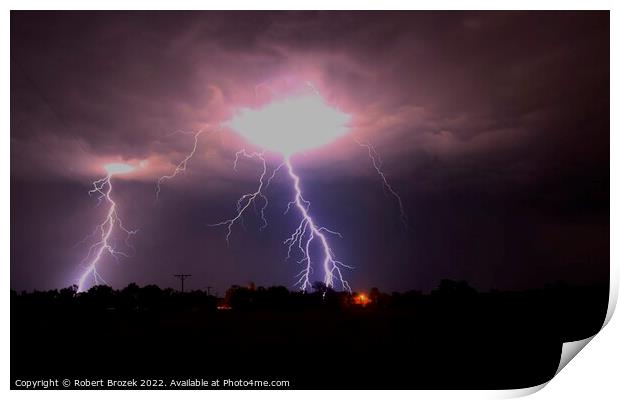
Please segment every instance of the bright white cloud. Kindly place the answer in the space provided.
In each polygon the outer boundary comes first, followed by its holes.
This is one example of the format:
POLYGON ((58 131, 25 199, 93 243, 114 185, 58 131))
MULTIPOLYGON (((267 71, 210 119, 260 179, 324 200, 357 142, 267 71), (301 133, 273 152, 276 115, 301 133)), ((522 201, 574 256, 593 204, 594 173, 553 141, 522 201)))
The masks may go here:
POLYGON ((350 116, 326 104, 318 94, 305 94, 275 101, 258 110, 243 108, 227 125, 252 143, 266 150, 270 150, 288 156, 301 151, 320 147, 331 142, 345 133, 350 116))

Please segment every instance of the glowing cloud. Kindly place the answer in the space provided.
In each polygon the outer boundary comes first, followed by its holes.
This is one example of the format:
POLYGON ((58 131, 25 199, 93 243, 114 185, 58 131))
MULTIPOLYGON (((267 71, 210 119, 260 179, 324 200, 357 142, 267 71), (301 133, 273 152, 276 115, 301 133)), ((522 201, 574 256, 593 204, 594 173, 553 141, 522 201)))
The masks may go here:
POLYGON ((123 174, 131 172, 135 170, 135 167, 131 165, 122 163, 109 163, 104 166, 104 169, 109 173, 107 174, 111 175, 123 174))
MULTIPOLYGON (((265 211, 269 204, 266 192, 277 173, 283 169, 287 170, 292 190, 292 198, 287 205, 285 215, 290 211, 297 212, 299 220, 296 230, 283 243, 287 248, 287 260, 295 255, 301 270, 296 276, 295 286, 304 291, 312 289, 315 269, 321 272, 323 282, 327 288, 339 287, 344 290, 351 292, 351 287, 343 275, 343 269, 354 269, 337 258, 329 240, 334 236, 342 238, 341 234, 320 224, 310 211, 311 203, 303 195, 300 176, 295 171, 291 159, 294 154, 306 150, 320 147, 333 141, 347 132, 350 116, 326 104, 318 92, 310 83, 312 92, 273 101, 262 108, 255 110, 243 108, 231 120, 223 125, 231 129, 253 144, 261 148, 261 151, 249 151, 242 149, 236 152, 233 167, 235 171, 240 158, 258 160, 262 166, 255 191, 243 194, 237 201, 235 211, 229 219, 209 225, 213 227, 222 226, 226 228, 226 242, 230 244, 230 238, 236 225, 241 224, 247 211, 253 209, 258 213, 262 222, 260 229, 264 229, 268 226, 265 211), (269 151, 281 155, 281 162, 270 170, 264 154, 269 151)), ((367 148, 369 156, 386 189, 398 200, 402 220, 406 222, 405 212, 400 197, 392 187, 381 169, 381 163, 379 155, 371 144, 357 141, 358 145, 367 148)), ((199 131, 195 136, 194 145, 189 153, 177 166, 173 173, 159 178, 156 193, 158 197, 162 181, 172 179, 180 172, 185 171, 188 162, 196 152, 199 131)))
POLYGON ((250 142, 264 149, 280 153, 286 157, 303 150, 317 148, 331 142, 345 133, 350 116, 326 104, 320 96, 314 93, 310 94, 304 94, 275 101, 258 110, 243 108, 227 125, 250 142))
POLYGON ((305 94, 277 100, 258 110, 244 109, 226 125, 249 141, 267 151, 272 151, 282 155, 284 161, 273 170, 270 177, 266 180, 267 166, 263 152, 249 153, 244 149, 237 152, 234 165, 236 167, 240 155, 260 160, 263 166, 256 192, 241 195, 237 203, 236 212, 233 217, 211 226, 223 226, 227 227, 226 240, 229 242, 233 226, 240 221, 251 204, 261 201, 260 215, 263 222, 261 229, 267 226, 264 212, 268 204, 268 200, 265 191, 276 174, 285 165, 294 189, 293 200, 289 202, 286 213, 294 206, 300 216, 300 221, 296 231, 283 243, 288 246, 287 259, 289 259, 294 247, 299 250, 300 258, 297 263, 303 267, 297 276, 298 280, 296 284, 301 290, 309 290, 312 286, 311 281, 314 264, 321 264, 323 275, 323 281, 327 287, 333 287, 337 281, 344 290, 351 291, 349 284, 343 277, 341 268, 353 268, 336 259, 327 237, 326 233, 342 237, 339 233, 318 225, 310 214, 310 202, 303 198, 299 175, 295 173, 290 160, 292 155, 300 151, 319 147, 329 143, 346 133, 349 116, 327 105, 315 90, 310 94, 305 94), (312 256, 310 248, 315 239, 319 246, 320 255, 316 257, 312 256))

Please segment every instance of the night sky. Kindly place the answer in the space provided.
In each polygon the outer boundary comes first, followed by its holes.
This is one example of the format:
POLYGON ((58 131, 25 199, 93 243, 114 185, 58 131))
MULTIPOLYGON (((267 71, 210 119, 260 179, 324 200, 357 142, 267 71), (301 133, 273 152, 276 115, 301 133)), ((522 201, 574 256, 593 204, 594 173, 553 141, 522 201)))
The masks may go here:
MULTIPOLYGON (((174 131, 193 131, 228 121, 240 107, 259 107, 267 101, 264 87, 282 90, 311 81, 328 103, 352 116, 349 133, 331 144, 292 157, 316 220, 344 235, 331 241, 339 258, 356 267, 345 274, 353 289, 430 290, 443 278, 464 279, 481 290, 537 288, 548 282, 589 283, 607 282, 609 267, 609 12, 327 12, 323 13, 245 12, 11 12, 11 287, 15 290, 66 287, 76 282, 87 247, 79 243, 104 218, 105 208, 87 194, 92 181, 105 175, 104 163, 148 161, 138 173, 114 178, 114 192, 124 224, 140 231, 131 239, 136 252, 118 262, 105 257, 98 271, 116 289, 131 283, 178 287, 172 273, 190 273, 186 288, 214 287, 221 294, 231 284, 283 285, 292 288, 299 266, 285 259, 286 247, 281 243, 299 223, 296 213, 282 215, 293 193, 286 173, 278 176, 269 189, 268 228, 259 232, 260 221, 252 212, 245 217, 246 228, 235 227, 227 248, 224 229, 208 225, 233 216, 237 197, 255 188, 261 165, 245 159, 233 172, 234 153, 241 148, 256 149, 228 129, 203 133, 185 174, 164 184, 158 201, 154 199, 156 178, 169 173, 193 146, 192 137, 174 131), (381 155, 385 173, 404 201, 409 227, 402 227, 396 202, 384 190, 366 152, 351 139, 370 140, 381 155)), ((269 156, 269 167, 278 166, 277 156, 269 156)))

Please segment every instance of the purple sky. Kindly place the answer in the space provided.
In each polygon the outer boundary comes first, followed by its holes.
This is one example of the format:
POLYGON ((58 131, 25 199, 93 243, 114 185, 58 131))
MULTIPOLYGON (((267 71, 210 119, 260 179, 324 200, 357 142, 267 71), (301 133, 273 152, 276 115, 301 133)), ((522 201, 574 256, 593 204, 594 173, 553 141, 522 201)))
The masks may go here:
POLYGON ((264 105, 273 89, 281 93, 310 80, 329 103, 353 116, 349 134, 331 145, 293 158, 316 219, 345 236, 332 242, 341 259, 357 267, 346 275, 354 289, 408 290, 433 288, 441 278, 465 279, 481 289, 538 287, 549 281, 590 282, 607 281, 609 262, 609 16, 608 12, 462 12, 329 12, 325 13, 241 12, 11 12, 11 287, 17 289, 64 287, 74 282, 87 247, 75 245, 101 221, 105 213, 87 193, 91 182, 104 174, 103 163, 149 161, 143 172, 115 180, 115 195, 125 224, 140 231, 133 240, 136 254, 117 263, 107 259, 99 270, 115 288, 131 282, 176 286, 172 273, 191 273, 187 288, 214 287, 221 292, 231 284, 292 285, 299 267, 283 260, 287 249, 281 244, 298 222, 295 215, 281 216, 292 193, 284 173, 270 187, 269 228, 259 233, 259 221, 247 217, 247 231, 237 226, 227 248, 223 229, 207 226, 233 215, 236 198, 255 187, 260 165, 245 160, 236 173, 231 169, 235 151, 249 146, 230 130, 204 133, 186 174, 166 183, 156 204, 154 184, 158 176, 169 173, 192 146, 191 136, 170 133, 216 126, 228 120, 238 108, 264 105), (409 230, 401 228, 395 201, 385 194, 365 152, 350 139, 370 140, 381 154, 385 172, 402 197, 410 222, 409 230))

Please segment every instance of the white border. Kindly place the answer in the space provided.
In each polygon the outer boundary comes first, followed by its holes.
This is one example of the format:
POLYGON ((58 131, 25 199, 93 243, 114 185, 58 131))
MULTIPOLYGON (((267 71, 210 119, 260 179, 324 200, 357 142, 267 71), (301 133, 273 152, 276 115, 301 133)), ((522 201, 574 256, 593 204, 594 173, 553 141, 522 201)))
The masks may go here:
MULTIPOLYGON (((229 0, 225 2, 214 2, 178 0, 173 2, 160 0, 140 1, 117 0, 82 2, 71 0, 62 0, 53 2, 39 1, 7 1, 9 7, 2 16, 2 36, 0 52, 4 59, 2 64, 4 87, 7 93, 10 86, 10 14, 8 9, 49 9, 53 5, 55 9, 171 9, 171 5, 176 9, 257 9, 257 4, 262 9, 460 9, 467 5, 469 9, 560 9, 598 9, 611 10, 611 71, 618 71, 618 17, 612 8, 613 1, 577 1, 573 0, 558 2, 537 0, 505 1, 499 2, 475 0, 466 2, 454 0, 450 1, 417 2, 360 0, 349 2, 329 0, 298 1, 266 0, 258 2, 229 0)), ((617 300, 618 286, 619 244, 617 230, 619 223, 617 210, 611 207, 611 287, 610 306, 607 318, 608 325, 595 337, 585 350, 543 389, 533 396, 542 399, 581 399, 587 396, 595 398, 620 398, 620 388, 617 382, 617 365, 620 354, 618 341, 620 326, 616 318, 609 321, 617 300)), ((183 391, 184 396, 196 398, 232 398, 248 395, 260 399, 288 399, 293 395, 298 399, 314 399, 326 396, 354 396, 361 399, 382 396, 406 399, 414 397, 431 398, 488 398, 509 397, 526 394, 536 388, 530 390, 508 391, 377 391, 372 392, 350 391, 327 392, 323 391, 256 391, 249 393, 241 391, 227 392, 183 391)), ((1 111, 5 129, 5 143, 0 148, 0 191, 0 205, 3 211, 2 227, 0 231, 0 246, 4 267, 2 276, 5 288, 9 286, 10 278, 9 238, 10 230, 9 214, 10 166, 10 110, 10 97, 4 94, 1 111)), ((148 394, 128 391, 106 392, 50 392, 12 391, 8 394, 13 398, 30 398, 41 394, 51 398, 108 398, 111 394, 125 399, 148 394)), ((1 331, 1 367, 5 391, 9 386, 9 331, 4 323, 1 331)), ((611 177, 618 177, 620 161, 612 156, 618 154, 618 139, 611 135, 611 177)), ((611 110, 617 110, 618 80, 611 75, 611 110)), ((9 295, 5 292, 0 306, 3 322, 9 321, 9 295)), ((611 205, 618 204, 619 196, 617 180, 611 180, 611 205)), ((169 391, 148 392, 149 397, 167 399, 177 394, 169 391)), ((616 115, 612 114, 611 132, 616 132, 618 127, 616 115)))

